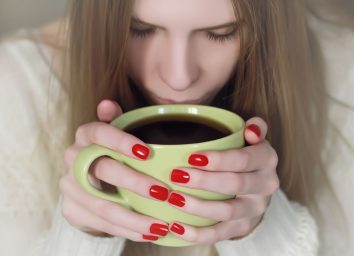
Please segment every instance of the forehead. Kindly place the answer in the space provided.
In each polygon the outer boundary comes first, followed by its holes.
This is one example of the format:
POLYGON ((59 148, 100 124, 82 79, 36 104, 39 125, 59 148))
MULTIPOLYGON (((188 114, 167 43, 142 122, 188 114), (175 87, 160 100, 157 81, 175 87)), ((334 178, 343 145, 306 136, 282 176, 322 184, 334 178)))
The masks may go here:
POLYGON ((176 25, 180 26, 195 27, 199 27, 212 26, 236 20, 231 0, 135 0, 133 15, 134 16, 146 22, 167 27, 171 26, 172 27, 176 25))

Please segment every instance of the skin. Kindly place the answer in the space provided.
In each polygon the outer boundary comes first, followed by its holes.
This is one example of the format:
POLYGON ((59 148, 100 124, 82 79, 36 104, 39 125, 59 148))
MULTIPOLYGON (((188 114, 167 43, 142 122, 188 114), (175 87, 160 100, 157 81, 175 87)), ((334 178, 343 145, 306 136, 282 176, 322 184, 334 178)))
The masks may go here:
MULTIPOLYGON (((155 104, 172 103, 187 103, 208 104, 228 79, 237 61, 239 50, 239 40, 237 32, 224 41, 211 40, 210 33, 221 35, 229 34, 234 28, 209 29, 222 24, 237 21, 233 13, 231 3, 227 0, 137 0, 134 9, 134 17, 140 20, 132 23, 129 56, 129 74, 150 101, 155 104), (137 30, 154 31, 143 37, 136 35, 137 30)), ((196 228, 180 223, 184 228, 184 234, 174 234, 188 241, 201 244, 210 244, 223 240, 242 237, 248 234, 257 226, 265 212, 272 194, 278 189, 279 183, 276 170, 278 160, 276 152, 265 139, 268 125, 261 119, 255 116, 246 122, 247 126, 253 124, 259 127, 260 134, 256 134, 250 129, 245 130, 245 139, 250 145, 238 150, 198 152, 206 156, 209 162, 206 166, 182 169, 190 175, 189 183, 178 185, 233 195, 238 195, 236 199, 221 202, 205 201, 177 192, 186 199, 183 207, 174 206, 186 212, 221 221, 212 227, 196 228)), ((143 141, 111 126, 109 122, 122 113, 119 105, 109 100, 104 100, 99 104, 97 111, 100 121, 86 124, 77 129, 75 143, 66 150, 65 156, 68 172, 61 180, 60 186, 63 197, 63 214, 70 224, 82 230, 96 234, 106 234, 123 237, 135 241, 147 241, 142 235, 154 235, 157 240, 160 235, 151 233, 150 227, 155 223, 172 227, 173 223, 168 223, 132 212, 114 203, 94 197, 82 190, 75 181, 72 172, 73 160, 82 148, 93 143, 99 144, 135 158, 132 149, 135 144, 145 145, 143 141)), ((115 186, 127 188, 147 198, 154 200, 149 193, 150 187, 154 185, 165 186, 161 182, 137 172, 117 162, 107 158, 98 159, 92 168, 91 179, 96 186, 100 186, 99 179, 115 186)))
POLYGON ((150 99, 155 103, 208 103, 223 86, 227 81, 236 64, 240 50, 240 42, 237 32, 238 26, 233 24, 216 29, 206 29, 224 24, 237 23, 230 0, 217 1, 213 0, 181 1, 148 0, 136 2, 133 14, 133 19, 128 59, 130 75, 144 92, 146 97, 150 99), (219 36, 216 40, 213 36, 219 36))

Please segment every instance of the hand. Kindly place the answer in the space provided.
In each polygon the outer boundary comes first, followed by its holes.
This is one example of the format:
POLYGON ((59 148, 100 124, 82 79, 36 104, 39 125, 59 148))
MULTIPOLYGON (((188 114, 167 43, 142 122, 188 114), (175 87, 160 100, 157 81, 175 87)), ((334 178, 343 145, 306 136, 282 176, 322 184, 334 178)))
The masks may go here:
POLYGON ((212 244, 219 241, 244 237, 251 232, 261 220, 269 203, 271 196, 279 187, 279 182, 276 170, 278 159, 276 152, 265 138, 267 131, 267 124, 261 118, 252 118, 246 122, 245 139, 250 145, 240 149, 233 149, 220 152, 214 151, 200 152, 189 157, 189 162, 196 168, 179 168, 172 171, 171 178, 177 185, 237 196, 233 199, 224 201, 211 201, 201 200, 188 195, 176 192, 171 194, 168 201, 174 206, 188 213, 219 221, 215 226, 201 228, 195 228, 182 223, 170 223, 170 230, 176 235, 187 241, 199 244, 212 244))
MULTIPOLYGON (((60 188, 63 196, 62 205, 62 211, 64 216, 71 225, 77 228, 95 235, 107 235, 118 236, 135 241, 157 240, 161 236, 165 236, 168 232, 168 225, 160 220, 138 214, 115 203, 98 198, 89 194, 80 187, 74 178, 72 168, 75 157, 82 148, 92 144, 98 144, 120 152, 125 155, 139 159, 143 161, 148 158, 149 150, 147 146, 137 138, 118 129, 105 122, 109 122, 122 113, 121 109, 118 104, 108 100, 100 102, 97 110, 99 118, 101 122, 94 122, 85 124, 78 128, 76 134, 75 143, 66 150, 65 157, 68 173, 60 180, 60 188)), ((150 177, 137 172, 122 164, 109 158, 102 157, 93 164, 90 171, 90 179, 92 184, 98 188, 102 188, 102 181, 117 187, 124 187, 144 197, 155 200, 167 200, 169 192, 167 188, 160 182, 150 177)))

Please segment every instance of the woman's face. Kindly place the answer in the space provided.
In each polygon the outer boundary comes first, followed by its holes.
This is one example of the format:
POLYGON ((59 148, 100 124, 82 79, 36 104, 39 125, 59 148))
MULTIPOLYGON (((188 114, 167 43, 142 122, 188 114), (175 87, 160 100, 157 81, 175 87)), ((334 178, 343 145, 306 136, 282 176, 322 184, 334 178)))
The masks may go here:
POLYGON ((238 21, 235 16, 231 0, 135 0, 132 23, 131 24, 128 57, 129 74, 148 100, 156 104, 181 103, 208 104, 228 80, 235 67, 240 52, 240 42, 238 34, 238 21))

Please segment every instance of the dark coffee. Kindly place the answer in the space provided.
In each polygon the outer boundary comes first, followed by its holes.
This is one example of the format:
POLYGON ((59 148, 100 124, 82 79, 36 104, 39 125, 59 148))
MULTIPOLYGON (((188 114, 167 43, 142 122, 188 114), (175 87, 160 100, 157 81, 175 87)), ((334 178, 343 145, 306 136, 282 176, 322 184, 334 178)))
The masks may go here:
POLYGON ((222 138, 231 134, 231 131, 224 125, 216 121, 197 116, 179 115, 165 115, 146 119, 132 124, 125 129, 125 131, 139 138, 146 143, 155 144, 172 145, 198 143, 222 138))

